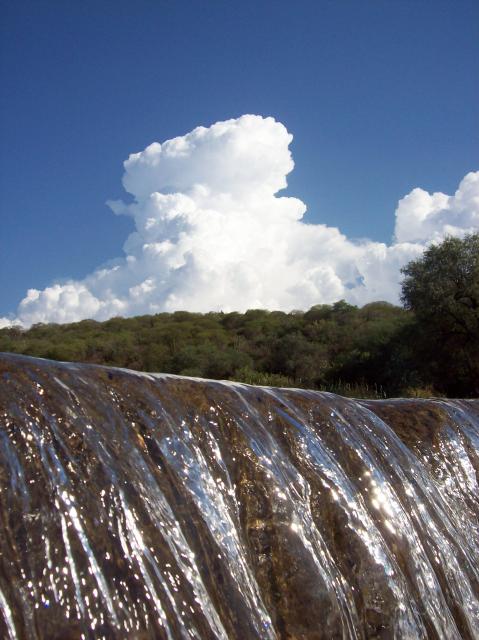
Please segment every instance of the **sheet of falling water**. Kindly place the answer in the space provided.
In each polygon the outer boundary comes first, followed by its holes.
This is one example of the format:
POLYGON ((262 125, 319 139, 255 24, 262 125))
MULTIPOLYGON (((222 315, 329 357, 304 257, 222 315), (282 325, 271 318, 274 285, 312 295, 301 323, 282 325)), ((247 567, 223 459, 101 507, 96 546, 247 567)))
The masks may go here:
POLYGON ((326 393, 256 387, 54 362, 4 354, 0 360, 0 637, 15 639, 251 639, 360 639, 479 638, 479 401, 353 401, 326 393))

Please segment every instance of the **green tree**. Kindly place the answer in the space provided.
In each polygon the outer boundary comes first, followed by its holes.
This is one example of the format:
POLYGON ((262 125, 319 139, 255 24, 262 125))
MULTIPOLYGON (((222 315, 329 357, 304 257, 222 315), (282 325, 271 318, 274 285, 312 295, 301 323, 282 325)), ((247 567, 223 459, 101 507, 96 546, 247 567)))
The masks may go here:
POLYGON ((419 366, 430 376, 436 388, 449 394, 474 395, 479 393, 479 234, 466 235, 463 239, 448 237, 440 244, 430 246, 421 257, 408 263, 401 271, 405 275, 402 285, 402 300, 406 308, 414 312, 416 319, 419 366))

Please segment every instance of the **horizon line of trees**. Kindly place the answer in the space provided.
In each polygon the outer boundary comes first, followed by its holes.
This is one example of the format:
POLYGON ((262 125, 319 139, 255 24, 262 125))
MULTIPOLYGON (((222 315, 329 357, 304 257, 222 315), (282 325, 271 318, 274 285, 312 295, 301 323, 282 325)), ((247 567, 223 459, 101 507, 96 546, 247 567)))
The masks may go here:
POLYGON ((242 313, 209 312, 204 314, 183 311, 125 318, 115 318, 102 322, 88 320, 64 325, 38 324, 27 330, 16 327, 0 329, 0 350, 56 360, 86 362, 143 370, 278 386, 295 386, 319 389, 356 397, 429 396, 433 395, 471 397, 479 395, 479 234, 471 234, 462 239, 448 238, 440 244, 430 246, 421 258, 410 262, 403 270, 402 297, 404 308, 380 301, 367 304, 360 308, 341 301, 331 305, 317 304, 307 311, 282 312, 252 309, 242 313))

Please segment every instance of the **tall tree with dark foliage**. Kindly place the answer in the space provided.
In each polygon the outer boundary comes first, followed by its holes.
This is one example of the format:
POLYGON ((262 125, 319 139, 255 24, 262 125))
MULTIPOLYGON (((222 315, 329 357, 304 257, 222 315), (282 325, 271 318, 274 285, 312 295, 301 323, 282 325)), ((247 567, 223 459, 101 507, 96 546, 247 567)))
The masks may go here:
POLYGON ((401 270, 405 277, 402 286, 402 300, 406 308, 415 313, 417 323, 416 328, 417 352, 422 368, 428 370, 427 378, 433 376, 435 388, 448 393, 466 395, 479 394, 479 233, 466 235, 463 239, 448 237, 440 244, 430 246, 420 258, 411 262, 401 270))

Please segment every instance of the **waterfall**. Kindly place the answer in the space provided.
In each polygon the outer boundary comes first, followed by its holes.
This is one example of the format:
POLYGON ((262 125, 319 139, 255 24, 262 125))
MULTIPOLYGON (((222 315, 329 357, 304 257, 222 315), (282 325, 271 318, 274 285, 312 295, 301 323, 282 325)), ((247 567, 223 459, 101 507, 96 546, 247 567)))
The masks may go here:
POLYGON ((0 358, 0 637, 14 639, 231 639, 440 639, 479 638, 479 400, 353 400, 327 393, 294 389, 279 389, 50 361, 4 354, 0 358))

